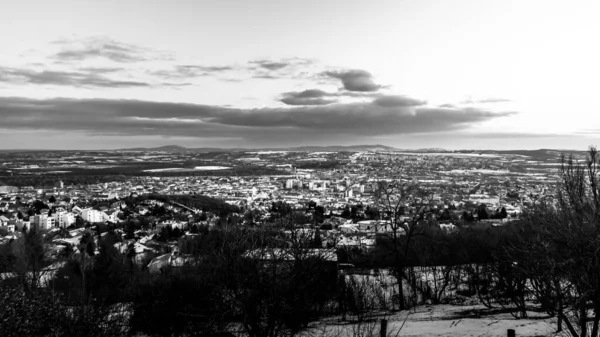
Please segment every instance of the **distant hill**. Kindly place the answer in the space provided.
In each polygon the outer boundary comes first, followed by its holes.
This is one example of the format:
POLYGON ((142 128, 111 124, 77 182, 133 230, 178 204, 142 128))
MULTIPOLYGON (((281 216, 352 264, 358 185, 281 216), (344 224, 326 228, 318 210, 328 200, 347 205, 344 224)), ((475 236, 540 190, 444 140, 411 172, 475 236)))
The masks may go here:
POLYGON ((0 154, 7 153, 30 152, 71 152, 75 151, 80 152, 155 152, 178 153, 207 153, 216 152, 227 153, 268 151, 312 152, 399 152, 422 153, 454 153, 487 154, 525 156, 532 160, 539 160, 544 161, 558 159, 563 152, 566 155, 573 154, 576 158, 581 159, 585 158, 587 151, 583 151, 560 149, 517 150, 448 150, 440 148, 402 149, 384 145, 376 144, 374 145, 357 145, 343 146, 339 145, 323 146, 276 147, 264 148, 222 148, 208 147, 188 148, 176 145, 170 145, 158 147, 143 147, 107 150, 4 150, 0 150, 0 154))
POLYGON ((454 151, 461 153, 477 153, 492 154, 509 155, 526 156, 528 160, 536 160, 541 161, 556 160, 560 159, 561 154, 564 154, 566 156, 573 155, 577 159, 582 159, 586 157, 588 151, 561 150, 551 149, 541 149, 537 150, 491 150, 469 151, 454 151))
POLYGON ((112 151, 122 151, 167 152, 177 153, 192 152, 198 153, 215 152, 245 152, 268 151, 287 151, 310 152, 352 152, 369 151, 373 152, 392 151, 399 151, 399 149, 393 147, 382 145, 363 145, 341 146, 307 146, 297 147, 275 148, 257 148, 253 149, 243 148, 189 148, 173 145, 172 145, 153 148, 134 148, 114 150, 112 151))
POLYGON ((188 150, 187 148, 181 146, 173 145, 167 145, 169 146, 165 146, 153 148, 144 148, 140 147, 138 148, 134 148, 115 150, 118 151, 152 151, 173 152, 184 152, 188 150))
POLYGON ((393 151, 398 151, 398 149, 393 147, 382 145, 355 145, 351 146, 313 146, 293 147, 284 149, 290 151, 313 152, 357 152, 368 151, 372 152, 393 151))

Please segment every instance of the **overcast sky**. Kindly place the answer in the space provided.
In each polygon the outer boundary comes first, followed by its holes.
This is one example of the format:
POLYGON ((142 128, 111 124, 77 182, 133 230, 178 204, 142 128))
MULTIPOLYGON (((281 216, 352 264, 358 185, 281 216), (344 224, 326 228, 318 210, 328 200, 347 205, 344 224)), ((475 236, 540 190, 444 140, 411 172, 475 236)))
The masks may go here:
POLYGON ((191 147, 270 147, 322 145, 384 144, 401 148, 494 149, 583 149, 600 143, 600 102, 597 98, 600 78, 600 49, 597 36, 600 31, 600 1, 508 0, 309 0, 299 1, 277 0, 3 0, 0 5, 3 16, 0 25, 0 148, 103 149, 142 146, 181 145, 191 147))

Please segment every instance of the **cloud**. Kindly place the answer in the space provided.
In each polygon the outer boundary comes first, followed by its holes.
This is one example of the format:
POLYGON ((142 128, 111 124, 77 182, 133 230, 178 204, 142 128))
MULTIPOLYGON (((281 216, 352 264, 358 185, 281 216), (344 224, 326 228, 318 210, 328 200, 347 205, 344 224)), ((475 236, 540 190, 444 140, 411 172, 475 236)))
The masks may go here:
POLYGON ((425 101, 418 100, 410 97, 394 95, 387 95, 376 98, 373 103, 382 107, 406 107, 426 105, 425 101))
POLYGON ((82 67, 84 68, 79 68, 78 70, 91 73, 100 73, 98 74, 114 73, 123 71, 126 69, 119 67, 82 67))
MULTIPOLYGON (((40 71, 2 67, 0 67, 0 82, 15 84, 27 84, 48 85, 86 87, 118 88, 135 87, 145 87, 152 86, 148 83, 135 81, 115 80, 92 72, 70 71, 56 71, 44 70, 40 71)), ((93 70, 100 73, 103 71, 93 70)))
POLYGON ((332 96, 332 94, 326 92, 318 89, 311 89, 298 92, 288 92, 283 94, 283 97, 280 101, 288 105, 324 105, 331 104, 336 102, 336 100, 326 99, 324 97, 332 96))
POLYGON ((2 118, 1 128, 16 130, 39 130, 77 132, 95 135, 144 135, 216 138, 221 137, 238 137, 250 143, 322 141, 338 141, 368 137, 399 134, 430 133, 464 129, 476 123, 514 114, 510 112, 495 113, 474 108, 454 109, 415 107, 387 108, 371 103, 334 104, 285 108, 239 109, 218 106, 126 100, 82 99, 67 99, 61 98, 41 100, 5 97, 0 99, 0 114, 2 118))
POLYGON ((331 78, 335 78, 341 80, 344 88, 349 91, 366 92, 370 92, 377 91, 382 88, 382 86, 374 83, 373 77, 368 71, 362 70, 354 69, 356 70, 332 71, 327 71, 321 74, 331 78))
POLYGON ((427 102, 406 96, 394 95, 384 95, 380 93, 366 92, 358 92, 344 91, 346 90, 331 93, 318 89, 309 89, 299 92, 289 92, 282 94, 280 101, 288 105, 325 105, 338 102, 338 99, 325 99, 330 97, 343 98, 353 98, 374 99, 371 104, 385 108, 397 108, 423 106, 427 102))
POLYGON ((489 103, 498 103, 511 102, 511 99, 501 98, 490 97, 492 98, 488 98, 476 100, 472 100, 470 99, 459 102, 462 104, 471 104, 484 103, 482 104, 489 103))
POLYGON ((286 62, 277 62, 265 60, 260 60, 256 61, 250 61, 249 63, 258 65, 260 67, 264 68, 268 70, 279 70, 284 68, 290 66, 290 63, 286 62))
POLYGON ((252 78, 259 79, 279 79, 283 78, 283 76, 267 74, 256 74, 252 76, 252 78))
POLYGON ((343 99, 344 102, 348 98, 356 99, 357 98, 364 100, 372 100, 373 105, 386 108, 393 108, 410 107, 423 106, 427 102, 406 96, 394 95, 387 95, 377 92, 354 92, 345 90, 341 90, 337 92, 328 92, 318 89, 309 89, 299 92, 287 92, 282 94, 280 101, 288 105, 325 105, 340 102, 338 99, 343 99))
POLYGON ((235 69, 231 66, 212 66, 190 65, 178 65, 168 70, 161 70, 152 72, 152 74, 163 78, 170 79, 183 79, 210 76, 216 74, 218 74, 235 69))
POLYGON ((61 62, 73 62, 96 58, 107 59, 114 62, 123 63, 129 63, 160 59, 170 59, 171 57, 165 54, 150 49, 115 41, 111 39, 103 37, 94 37, 80 40, 61 40, 53 42, 62 47, 62 50, 52 56, 53 58, 61 62))
POLYGON ((249 66, 244 69, 252 74, 251 78, 260 79, 273 79, 290 78, 294 79, 305 78, 309 78, 310 76, 306 69, 308 67, 314 64, 315 60, 295 57, 293 58, 285 58, 278 60, 256 60, 248 62, 249 66))

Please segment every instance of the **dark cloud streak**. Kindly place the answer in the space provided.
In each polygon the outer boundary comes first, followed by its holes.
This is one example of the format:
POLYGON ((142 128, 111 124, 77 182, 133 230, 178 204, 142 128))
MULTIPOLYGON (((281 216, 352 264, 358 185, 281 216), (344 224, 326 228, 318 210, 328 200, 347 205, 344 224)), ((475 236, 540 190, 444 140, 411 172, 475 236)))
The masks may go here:
POLYGON ((376 98, 373 103, 382 107, 404 107, 421 106, 426 104, 426 102, 409 97, 404 96, 390 95, 387 95, 376 98))
POLYGON ((364 70, 354 69, 355 70, 333 71, 329 71, 322 73, 322 75, 341 80, 344 88, 349 91, 364 92, 372 92, 377 91, 383 87, 377 84, 373 81, 373 76, 368 72, 364 70))
POLYGON ((100 100, 55 99, 39 100, 20 98, 0 98, 0 114, 3 118, 2 127, 8 129, 49 130, 71 132, 82 132, 98 135, 142 135, 200 137, 240 137, 249 141, 281 140, 292 141, 302 141, 308 139, 331 139, 417 133, 432 133, 465 128, 475 123, 513 114, 513 112, 495 113, 471 108, 465 109, 448 109, 421 107, 385 108, 372 103, 332 104, 328 105, 285 108, 240 109, 203 105, 124 100, 100 100))
POLYGON ((149 87, 149 83, 134 81, 114 80, 97 74, 86 72, 50 71, 45 70, 41 71, 35 71, 31 70, 0 67, 0 82, 15 84, 23 84, 52 85, 63 86, 86 87, 118 88, 133 87, 149 87))
POLYGON ((328 93, 324 91, 317 89, 310 89, 299 92, 288 92, 283 94, 283 99, 279 100, 285 104, 294 106, 303 105, 324 105, 331 104, 337 102, 336 100, 326 99, 323 97, 333 96, 333 94, 328 93))

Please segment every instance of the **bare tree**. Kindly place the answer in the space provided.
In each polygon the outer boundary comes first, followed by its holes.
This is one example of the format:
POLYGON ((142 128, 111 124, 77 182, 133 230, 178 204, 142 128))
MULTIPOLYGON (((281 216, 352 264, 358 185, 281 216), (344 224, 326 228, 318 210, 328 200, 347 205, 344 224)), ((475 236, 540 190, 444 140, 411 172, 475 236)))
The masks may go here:
POLYGON ((406 268, 407 268, 406 259, 408 255, 415 237, 424 233, 427 217, 429 213, 428 207, 432 197, 419 188, 417 185, 406 182, 394 181, 379 181, 377 193, 376 191, 377 205, 389 220, 389 231, 385 231, 383 243, 381 241, 380 247, 386 258, 391 261, 393 274, 398 284, 398 304, 400 310, 406 310, 406 302, 404 290, 404 281, 407 277, 406 268))
POLYGON ((563 155, 557 194, 557 204, 553 207, 544 207, 539 210, 540 214, 531 218, 532 235, 524 236, 521 244, 508 250, 514 256, 528 256, 519 263, 519 268, 531 278, 535 296, 547 312, 558 315, 560 328, 564 322, 570 335, 578 337, 598 336, 600 319, 600 156, 595 147, 590 147, 585 161, 577 161, 570 155, 567 159, 563 155))

